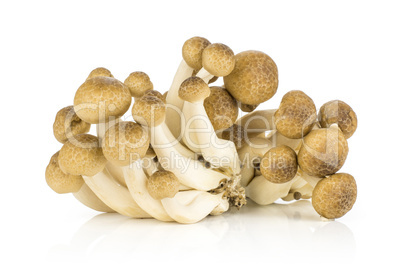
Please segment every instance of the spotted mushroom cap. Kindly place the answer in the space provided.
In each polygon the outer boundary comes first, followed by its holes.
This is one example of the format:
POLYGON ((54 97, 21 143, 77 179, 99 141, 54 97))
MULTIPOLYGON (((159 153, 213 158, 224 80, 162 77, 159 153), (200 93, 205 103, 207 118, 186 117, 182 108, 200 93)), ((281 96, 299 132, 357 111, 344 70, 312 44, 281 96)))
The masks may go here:
POLYGON ((52 156, 48 165, 46 169, 45 175, 46 181, 49 187, 57 193, 61 194, 66 193, 71 193, 78 192, 81 188, 84 183, 84 181, 81 175, 73 175, 67 174, 62 171, 59 166, 58 159, 59 151, 52 156))
POLYGON ((199 102, 203 101, 209 96, 211 91, 208 85, 201 78, 197 77, 193 76, 195 77, 190 77, 183 81, 183 82, 180 86, 178 95, 182 100, 190 102, 199 102))
POLYGON ((224 83, 226 88, 234 98, 244 104, 257 105, 268 100, 274 96, 277 90, 278 84, 278 72, 276 64, 269 56, 262 52, 258 51, 245 51, 237 54, 235 57, 235 66, 232 72, 228 75, 224 77, 224 83))
POLYGON ((288 138, 294 139, 298 139, 303 137, 307 135, 312 129, 316 120, 316 108, 314 103, 312 99, 303 92, 298 90, 290 91, 283 96, 282 100, 278 109, 275 113, 275 124, 277 129, 279 133, 288 138))
POLYGON ((214 87, 210 87, 210 94, 204 101, 204 107, 207 114, 215 130, 222 130, 228 128, 233 125, 236 120, 238 116, 238 108, 236 100, 228 93, 226 89, 216 86, 212 86, 214 87))
POLYGON ((70 140, 65 143, 59 152, 58 161, 60 168, 64 173, 74 175, 92 176, 98 173, 103 170, 105 166, 107 161, 102 152, 102 148, 100 147, 98 138, 92 135, 88 134, 80 134, 75 136, 70 140))
POLYGON ((112 119, 120 117, 129 109, 131 102, 131 97, 129 89, 122 83, 115 78, 99 76, 87 80, 80 86, 75 95, 74 102, 74 109, 77 115, 84 121, 92 124, 96 124, 100 122, 107 122, 112 119))
POLYGON ((260 164, 260 169, 263 176, 269 181, 273 183, 285 183, 293 179, 296 175, 298 168, 297 160, 297 156, 294 150, 289 147, 285 145, 280 145, 282 146, 275 147, 266 152, 262 158, 260 164))
POLYGON ((202 65, 204 69, 208 71, 212 75, 221 77, 222 76, 226 76, 230 74, 233 70, 235 66, 235 59, 233 51, 226 45, 219 43, 214 43, 205 48, 202 54, 202 65))
POLYGON ((108 77, 112 77, 113 79, 113 76, 109 70, 103 67, 99 67, 91 71, 87 78, 87 80, 92 78, 95 77, 101 76, 108 77))
POLYGON ((258 106, 260 104, 252 105, 246 104, 239 102, 239 106, 242 111, 245 112, 251 112, 255 110, 258 106))
POLYGON ((129 88, 130 92, 133 97, 138 98, 142 97, 146 91, 154 89, 153 88, 153 84, 147 74, 143 72, 137 71, 138 72, 133 72, 125 79, 124 84, 129 88))
POLYGON ((318 117, 321 127, 328 128, 332 124, 337 124, 344 134, 346 139, 350 138, 357 129, 357 118, 356 114, 350 106, 344 102, 339 100, 334 100, 326 103, 320 108, 319 112, 318 117))
POLYGON ((202 64, 202 54, 205 48, 211 44, 208 40, 202 37, 200 37, 196 36, 189 39, 185 42, 182 48, 182 54, 183 58, 187 64, 189 66, 195 70, 199 70, 203 67, 202 64))
POLYGON ((178 179, 172 172, 168 171, 157 171, 148 178, 147 183, 147 189, 149 193, 154 199, 159 200, 166 198, 173 198, 179 190, 180 184, 178 179))
POLYGON ((64 144, 68 139, 78 134, 87 133, 90 129, 90 124, 84 121, 76 115, 74 110, 74 106, 67 106, 57 112, 55 120, 53 126, 53 132, 55 137, 59 142, 64 144))
POLYGON ((107 130, 102 141, 102 150, 104 155, 108 161, 117 166, 126 166, 135 161, 144 157, 149 147, 149 141, 150 139, 147 131, 139 124, 131 121, 124 121, 116 124, 107 130))
POLYGON ((159 125, 163 123, 165 119, 166 113, 166 108, 165 104, 162 100, 157 97, 151 95, 147 95, 135 101, 132 110, 132 115, 135 121, 142 125, 150 127, 159 125))
POLYGON ((303 140, 301 147, 298 154, 298 161, 300 168, 310 176, 322 177, 334 174, 342 167, 348 154, 348 143, 341 130, 335 125, 333 125, 329 128, 312 130, 303 140))
POLYGON ((155 90, 149 90, 145 92, 143 96, 154 96, 160 99, 165 102, 165 98, 163 96, 159 91, 155 90))
POLYGON ((321 180, 317 184, 314 189, 312 195, 312 205, 319 215, 328 219, 332 219, 339 218, 343 216, 352 209, 357 197, 357 188, 356 183, 354 177, 346 173, 337 173, 321 180))

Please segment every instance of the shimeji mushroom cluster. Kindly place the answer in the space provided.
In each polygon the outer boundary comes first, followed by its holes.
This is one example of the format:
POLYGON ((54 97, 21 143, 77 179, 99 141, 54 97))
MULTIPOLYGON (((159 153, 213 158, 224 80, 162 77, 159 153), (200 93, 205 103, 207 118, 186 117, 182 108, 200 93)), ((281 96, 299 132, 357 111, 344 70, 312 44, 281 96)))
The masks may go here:
POLYGON ((258 51, 247 51, 236 54, 226 45, 218 43, 210 43, 206 38, 194 37, 186 41, 182 48, 183 59, 177 71, 170 89, 163 95, 154 89, 150 78, 143 72, 133 72, 122 83, 105 68, 98 68, 92 71, 75 93, 74 105, 63 108, 57 113, 53 128, 56 139, 63 144, 60 150, 52 156, 46 170, 46 182, 56 193, 71 193, 83 204, 95 210, 105 212, 115 212, 134 218, 153 218, 163 221, 176 221, 182 223, 194 223, 210 215, 220 215, 232 207, 242 208, 248 198, 261 205, 268 205, 280 199, 287 201, 311 198, 313 207, 322 218, 333 219, 341 217, 351 209, 356 199, 356 182, 350 174, 338 173, 345 161, 348 153, 348 140, 357 128, 357 118, 351 107, 344 102, 337 100, 327 102, 317 111, 313 100, 302 91, 295 90, 287 92, 283 97, 278 109, 256 110, 257 106, 275 96, 278 85, 278 71, 275 62, 265 53, 258 51), (223 77, 224 86, 211 86, 219 77, 223 77), (92 124, 96 126, 96 136, 88 133, 92 124), (239 119, 239 108, 246 114, 239 119))

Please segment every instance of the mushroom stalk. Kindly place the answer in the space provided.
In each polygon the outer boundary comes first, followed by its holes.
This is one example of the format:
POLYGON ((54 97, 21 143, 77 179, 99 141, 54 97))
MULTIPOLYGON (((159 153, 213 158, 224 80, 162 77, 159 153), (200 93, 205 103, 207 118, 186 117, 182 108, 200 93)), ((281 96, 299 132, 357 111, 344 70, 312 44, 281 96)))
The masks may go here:
POLYGON ((115 211, 103 203, 94 193, 88 186, 85 182, 78 192, 73 193, 74 197, 83 204, 88 207, 97 211, 110 213, 115 212, 115 211))
POLYGON ((180 192, 176 194, 174 198, 165 198, 161 200, 162 203, 168 214, 177 222, 186 224, 195 223, 201 220, 207 216, 217 207, 222 203, 223 193, 219 194, 212 194, 204 191, 194 190, 189 190, 191 191, 180 192))
POLYGON ((116 182, 107 170, 104 170, 93 176, 83 176, 85 182, 98 197, 108 206, 117 212, 123 215, 135 218, 151 218, 151 216, 142 209, 134 200, 126 187, 122 186, 116 182))
POLYGON ((183 81, 192 75, 193 69, 183 60, 182 60, 177 71, 175 75, 171 86, 167 94, 166 99, 166 114, 167 120, 166 118, 166 123, 173 135, 177 140, 181 135, 181 127, 182 117, 181 112, 183 105, 183 101, 178 96, 179 87, 183 81))
POLYGON ((137 160, 137 161, 128 166, 122 168, 125 180, 130 193, 133 198, 140 207, 150 215, 155 218, 161 221, 174 221, 166 212, 160 200, 157 200, 151 197, 146 187, 147 177, 143 169, 141 160, 137 160))

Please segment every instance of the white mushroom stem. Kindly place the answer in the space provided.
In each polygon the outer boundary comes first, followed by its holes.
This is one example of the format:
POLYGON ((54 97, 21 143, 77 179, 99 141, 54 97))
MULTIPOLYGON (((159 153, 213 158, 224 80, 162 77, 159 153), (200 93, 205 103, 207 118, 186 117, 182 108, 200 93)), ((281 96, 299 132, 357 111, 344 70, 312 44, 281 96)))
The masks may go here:
POLYGON ((203 68, 202 68, 197 72, 196 76, 202 79, 203 79, 204 82, 208 84, 210 80, 215 76, 211 74, 208 71, 203 68))
POLYGON ((138 160, 129 166, 127 166, 122 168, 128 189, 136 203, 146 212, 153 217, 161 221, 174 221, 166 212, 160 200, 156 200, 152 198, 147 189, 146 183, 148 179, 142 167, 142 160, 138 160))
POLYGON ((173 198, 165 198, 161 200, 162 203, 167 212, 176 222, 188 224, 191 223, 195 223, 203 219, 211 213, 216 207, 220 205, 223 197, 223 193, 215 195, 204 191, 191 190, 193 191, 178 192, 173 198))
POLYGON ((229 181, 229 177, 222 173, 206 167, 199 161, 183 156, 178 148, 183 146, 179 143, 172 144, 168 137, 172 135, 167 127, 163 127, 164 123, 150 128, 151 134, 151 143, 154 150, 163 169, 173 172, 180 182, 182 184, 195 189, 207 191, 217 188, 222 180, 226 180, 229 181))
POLYGON ((116 182, 105 168, 103 171, 91 177, 83 176, 85 182, 88 186, 98 197, 104 203, 109 207, 115 211, 123 215, 135 218, 150 218, 151 216, 138 206, 126 187, 122 186, 116 182))
MULTIPOLYGON (((186 125, 193 125, 197 131, 194 132, 196 141, 188 140, 186 141, 192 143, 190 147, 197 147, 201 151, 202 155, 206 161, 210 162, 213 166, 229 168, 233 174, 240 174, 240 162, 235 145, 232 141, 222 139, 218 138, 205 110, 202 102, 196 102, 192 103, 184 100, 183 113, 190 118, 190 122, 186 122, 186 125)), ((186 126, 185 133, 186 138, 189 138, 188 134, 192 133, 192 130, 186 126)))
POLYGON ((115 211, 103 203, 94 193, 88 186, 85 182, 78 192, 74 193, 73 194, 76 199, 86 206, 97 211, 110 213, 115 211))
POLYGON ((279 184, 277 183, 273 183, 269 181, 263 176, 257 176, 252 180, 246 188, 246 196, 253 200, 255 202, 260 205, 267 205, 273 203, 280 198, 283 198, 287 196, 291 187, 291 186, 294 181, 294 179, 288 182, 279 184))
POLYGON ((267 110, 257 110, 247 114, 237 120, 235 124, 240 125, 247 130, 247 134, 250 138, 258 135, 266 131, 275 129, 275 119, 274 115, 277 109, 269 109, 267 110))
POLYGON ((181 112, 183 104, 183 100, 179 98, 178 93, 181 83, 186 79, 192 75, 193 69, 187 65, 187 64, 183 59, 175 75, 171 86, 167 94, 166 99, 166 108, 167 106, 166 115, 166 123, 173 135, 176 139, 180 137, 181 131, 181 124, 182 120, 181 116, 181 112))

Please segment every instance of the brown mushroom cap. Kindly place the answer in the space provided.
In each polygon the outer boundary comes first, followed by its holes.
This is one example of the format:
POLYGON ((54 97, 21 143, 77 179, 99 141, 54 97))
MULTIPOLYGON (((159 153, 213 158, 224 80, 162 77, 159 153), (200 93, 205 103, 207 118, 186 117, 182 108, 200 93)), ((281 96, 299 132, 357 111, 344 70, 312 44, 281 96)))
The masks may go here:
POLYGON ((219 43, 214 43, 205 48, 202 54, 202 67, 206 70, 211 74, 215 76, 226 76, 230 74, 233 70, 235 66, 235 59, 233 51, 226 45, 219 43))
POLYGON ((252 105, 246 104, 239 102, 240 106, 239 104, 241 110, 244 112, 251 112, 255 110, 258 106, 260 104, 252 105))
POLYGON ((58 161, 59 151, 52 156, 48 165, 46 169, 45 175, 46 181, 49 187, 57 193, 61 194, 66 193, 71 193, 78 192, 81 188, 84 183, 82 176, 78 175, 74 175, 66 174, 61 170, 59 166, 58 161))
POLYGON ((75 95, 74 102, 74 109, 77 115, 83 120, 94 125, 100 122, 106 122, 112 119, 120 117, 129 109, 131 102, 131 97, 129 89, 121 82, 114 78, 98 76, 87 80, 80 86, 75 95))
POLYGON ((278 110, 275 113, 275 124, 278 131, 284 136, 293 139, 298 139, 303 137, 307 135, 312 129, 316 120, 316 108, 314 103, 312 99, 303 92, 296 90, 287 92, 283 97, 278 110))
POLYGON ((108 77, 112 77, 113 79, 113 76, 109 70, 105 68, 101 67, 99 67, 91 71, 87 78, 87 80, 92 78, 95 77, 101 76, 108 77))
POLYGON ((334 100, 326 103, 320 108, 319 112, 318 117, 321 127, 327 128, 331 125, 336 123, 342 131, 346 139, 350 138, 356 130, 357 126, 357 118, 356 114, 350 106, 344 102, 339 100, 334 100))
POLYGON ((133 162, 144 157, 149 147, 149 141, 150 139, 147 131, 140 125, 134 122, 128 121, 124 121, 116 124, 107 130, 104 137, 102 141, 102 150, 104 155, 108 161, 115 165, 120 166, 126 166, 133 162))
POLYGON ((154 199, 159 200, 166 198, 173 198, 179 190, 180 184, 178 179, 172 172, 168 171, 157 171, 148 178, 147 183, 147 189, 149 193, 154 199))
POLYGON ((273 183, 285 183, 293 179, 297 173, 298 167, 297 160, 297 156, 293 149, 285 145, 280 145, 282 146, 275 147, 266 152, 262 158, 260 164, 260 169, 263 176, 269 181, 273 183))
POLYGON ((209 96, 211 91, 208 85, 201 78, 197 77, 190 77, 183 81, 183 82, 180 86, 178 96, 185 101, 192 102, 199 102, 203 101, 209 96))
POLYGON ((76 115, 74 110, 74 106, 67 106, 57 112, 55 120, 53 126, 53 132, 55 137, 59 142, 64 144, 68 139, 78 134, 87 133, 90 129, 90 124, 84 121, 76 115))
POLYGON ((143 96, 153 96, 158 98, 165 102, 165 100, 163 96, 159 91, 155 90, 149 90, 145 92, 143 96))
POLYGON ((352 209, 357 197, 357 188, 355 180, 351 175, 344 173, 339 173, 330 176, 319 181, 315 187, 312 194, 312 204, 317 213, 322 216, 328 219, 332 219, 339 218, 343 216, 352 209))
POLYGON ((164 122, 166 114, 166 106, 162 100, 154 96, 148 95, 141 98, 135 101, 132 109, 132 113, 134 120, 142 125, 151 127, 152 126, 157 126, 164 122))
POLYGON ((74 175, 92 176, 98 173, 103 170, 105 166, 107 161, 102 152, 102 148, 99 146, 99 142, 98 138, 92 135, 88 134, 80 134, 75 136, 70 140, 65 143, 61 149, 58 157, 58 161, 60 168, 64 173, 74 175))
POLYGON ((146 91, 154 89, 153 88, 153 84, 147 74, 143 72, 138 71, 132 73, 125 79, 124 83, 129 89, 131 93, 131 96, 138 98, 142 97, 146 91))
POLYGON ((227 92, 227 90, 221 87, 213 86, 215 87, 210 87, 210 94, 204 101, 204 107, 207 114, 215 130, 222 130, 228 128, 233 125, 236 120, 238 116, 238 108, 236 100, 227 92))
POLYGON ((245 144, 246 140, 246 135, 247 135, 245 130, 242 126, 237 124, 233 124, 233 125, 226 129, 222 131, 222 137, 223 139, 232 141, 235 145, 236 149, 239 149, 245 144))
POLYGON ((230 74, 224 77, 225 88, 229 91, 232 96, 242 103, 252 105, 257 105, 268 100, 273 97, 277 90, 278 84, 278 72, 276 64, 269 56, 262 52, 258 51, 247 51, 236 54, 235 58, 235 68, 230 74))
POLYGON ((203 66, 202 65, 202 54, 204 50, 207 46, 211 44, 208 40, 202 37, 192 37, 185 42, 182 48, 182 54, 183 58, 187 64, 188 65, 192 68, 196 70, 200 70, 203 66))
POLYGON ((298 162, 301 169, 309 175, 318 177, 322 177, 336 173, 343 165, 346 159, 348 152, 348 143, 341 130, 336 125, 332 125, 330 128, 313 130, 303 139, 302 145, 298 154, 298 162))

